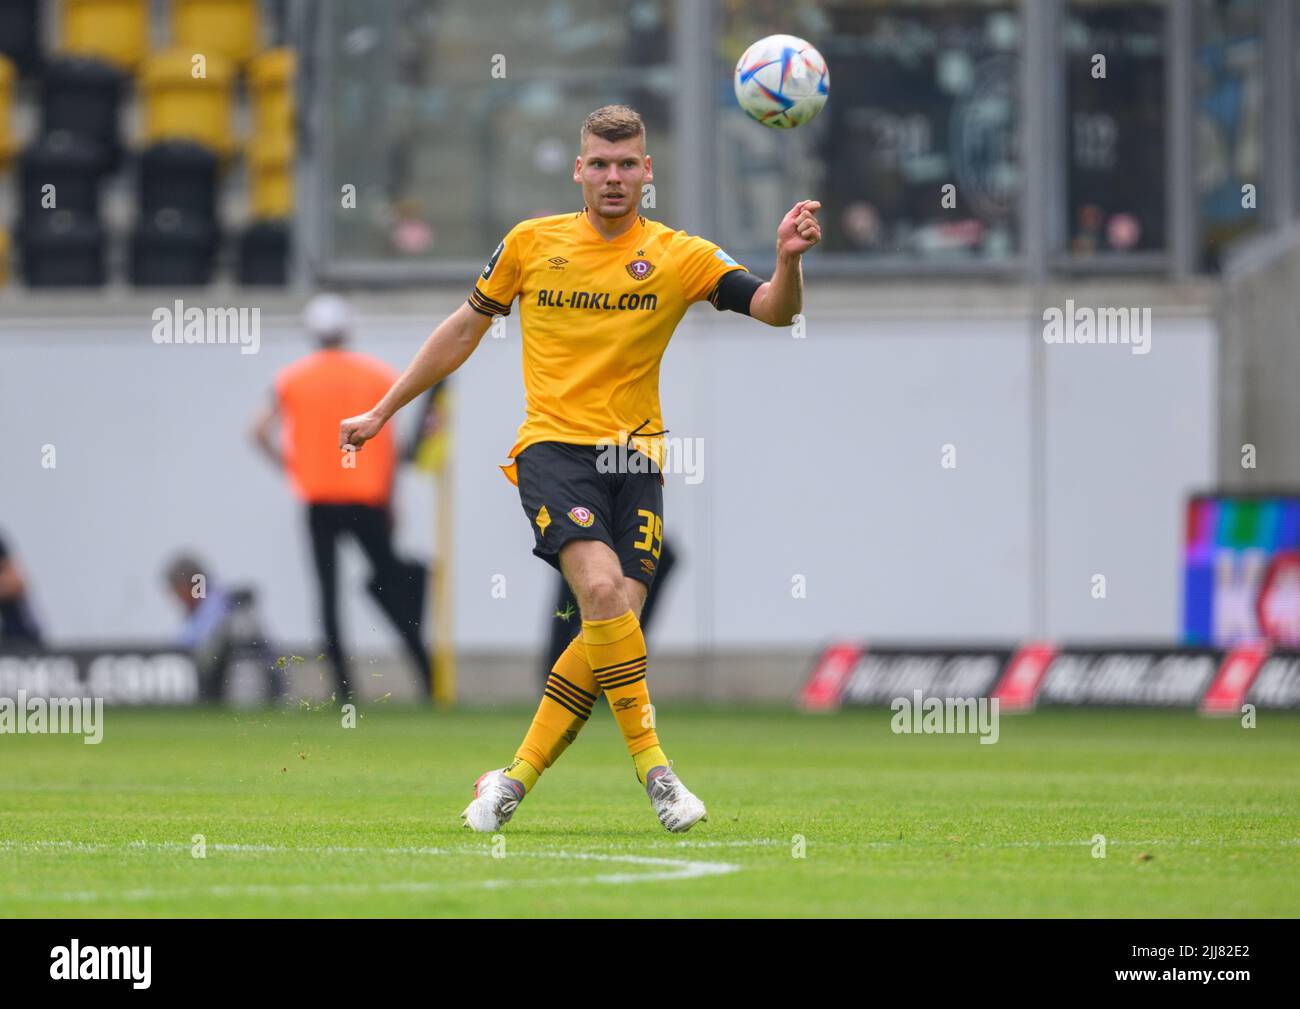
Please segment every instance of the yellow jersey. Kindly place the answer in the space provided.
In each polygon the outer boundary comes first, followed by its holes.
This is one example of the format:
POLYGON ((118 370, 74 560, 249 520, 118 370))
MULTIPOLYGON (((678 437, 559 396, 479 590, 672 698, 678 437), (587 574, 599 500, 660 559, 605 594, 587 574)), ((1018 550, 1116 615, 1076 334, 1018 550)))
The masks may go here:
MULTIPOLYGON (((662 466, 663 423, 659 400, 659 363, 676 326, 691 303, 708 299, 716 305, 717 282, 728 272, 746 269, 713 243, 641 217, 623 235, 608 241, 595 230, 585 211, 525 220, 510 230, 490 258, 468 299, 472 308, 487 316, 508 315, 514 298, 519 298, 527 414, 509 455, 512 459, 534 442, 550 441, 585 445, 629 443, 662 466)), ((501 467, 512 483, 518 483, 513 461, 501 467)))

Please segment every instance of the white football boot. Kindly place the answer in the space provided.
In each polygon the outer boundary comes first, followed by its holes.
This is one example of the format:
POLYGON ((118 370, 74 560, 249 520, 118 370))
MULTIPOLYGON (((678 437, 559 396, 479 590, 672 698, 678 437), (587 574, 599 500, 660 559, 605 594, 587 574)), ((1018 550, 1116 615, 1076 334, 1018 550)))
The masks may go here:
POLYGON ((511 819, 518 805, 526 793, 523 783, 507 777, 501 769, 486 772, 475 781, 475 797, 461 814, 464 828, 479 832, 495 833, 511 819))
POLYGON ((646 791, 662 825, 671 832, 685 832, 701 820, 707 821, 707 811, 702 801, 687 789, 670 767, 659 766, 651 769, 646 776, 646 791))

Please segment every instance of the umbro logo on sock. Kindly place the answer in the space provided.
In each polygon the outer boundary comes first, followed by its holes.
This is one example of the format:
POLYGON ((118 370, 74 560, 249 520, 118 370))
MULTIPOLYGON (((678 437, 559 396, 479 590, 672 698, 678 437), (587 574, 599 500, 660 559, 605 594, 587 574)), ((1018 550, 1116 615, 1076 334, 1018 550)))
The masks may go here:
POLYGON ((622 697, 617 699, 613 703, 613 707, 620 711, 625 711, 633 707, 637 702, 637 698, 633 697, 622 697))

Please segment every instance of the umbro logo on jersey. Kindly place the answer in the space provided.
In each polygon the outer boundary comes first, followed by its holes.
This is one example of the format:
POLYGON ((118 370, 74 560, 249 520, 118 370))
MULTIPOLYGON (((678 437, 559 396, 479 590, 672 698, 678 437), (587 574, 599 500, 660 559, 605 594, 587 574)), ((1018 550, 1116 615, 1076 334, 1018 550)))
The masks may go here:
POLYGON ((560 256, 556 256, 549 259, 548 261, 551 265, 551 270, 563 270, 565 266, 569 261, 565 258, 560 256))
POLYGON ((636 280, 640 281, 648 278, 655 268, 654 264, 643 258, 639 258, 625 265, 629 274, 636 280))

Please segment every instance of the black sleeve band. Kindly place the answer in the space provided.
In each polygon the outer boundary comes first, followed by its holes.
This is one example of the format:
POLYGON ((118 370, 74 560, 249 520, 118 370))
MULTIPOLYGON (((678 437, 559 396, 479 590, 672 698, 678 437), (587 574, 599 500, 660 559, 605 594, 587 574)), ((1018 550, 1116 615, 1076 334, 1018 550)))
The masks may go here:
POLYGON ((753 295, 765 282, 746 270, 731 270, 721 277, 709 297, 709 301, 719 311, 728 310, 749 316, 750 312, 750 305, 753 295))
POLYGON ((510 314, 510 305, 491 299, 484 295, 475 286, 467 300, 471 307, 479 313, 490 317, 510 314))

